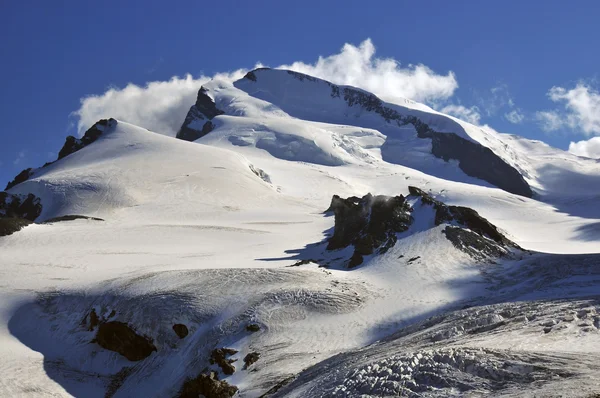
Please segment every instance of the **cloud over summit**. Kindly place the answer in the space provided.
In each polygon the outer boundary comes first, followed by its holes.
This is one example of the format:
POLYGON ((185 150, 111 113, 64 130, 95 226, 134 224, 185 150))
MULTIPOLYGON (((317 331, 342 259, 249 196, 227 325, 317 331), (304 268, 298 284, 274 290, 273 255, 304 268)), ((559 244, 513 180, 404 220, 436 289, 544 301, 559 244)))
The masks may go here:
MULTIPOLYGON (((446 75, 440 75, 423 64, 402 66, 398 61, 392 58, 380 58, 376 56, 376 50, 371 40, 367 39, 358 46, 346 43, 338 53, 319 57, 315 63, 294 62, 290 65, 282 65, 277 68, 289 69, 308 74, 339 84, 352 85, 374 93, 384 99, 410 98, 416 101, 432 103, 450 98, 459 86, 453 71, 449 71, 446 75)), ((242 69, 229 73, 221 73, 211 77, 207 76, 194 77, 190 75, 182 77, 173 77, 167 81, 154 81, 142 86, 130 83, 123 88, 111 88, 99 95, 92 95, 82 98, 80 108, 72 114, 78 118, 77 126, 79 135, 99 119, 111 117, 132 123, 162 134, 175 135, 185 117, 190 106, 194 104, 199 87, 212 78, 216 78, 233 81, 243 77, 247 70, 242 69)))

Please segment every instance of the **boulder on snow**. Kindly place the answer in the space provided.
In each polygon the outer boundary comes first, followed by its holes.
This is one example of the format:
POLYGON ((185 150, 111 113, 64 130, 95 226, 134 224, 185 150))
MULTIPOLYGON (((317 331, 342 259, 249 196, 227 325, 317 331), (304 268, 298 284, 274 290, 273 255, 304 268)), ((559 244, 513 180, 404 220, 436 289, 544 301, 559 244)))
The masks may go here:
POLYGON ((384 253, 396 243, 397 239, 396 234, 407 230, 412 223, 411 208, 402 195, 393 197, 383 196, 375 196, 368 194, 361 198, 353 197, 343 199, 336 195, 333 196, 329 210, 334 212, 335 220, 334 234, 328 241, 327 250, 335 250, 354 245, 355 250, 348 266, 352 268, 362 263, 364 255, 368 255, 375 252, 384 253))
POLYGON ((184 383, 178 396, 181 398, 196 398, 200 397, 211 398, 228 398, 233 396, 237 393, 238 389, 236 386, 231 385, 225 381, 220 381, 215 372, 203 373, 193 379, 189 379, 184 383))
POLYGON ((246 330, 253 333, 256 332, 260 331, 260 326, 258 324, 252 323, 253 324, 249 324, 246 326, 246 330))
POLYGON ((189 333, 189 331, 186 325, 182 324, 174 324, 173 327, 174 332, 178 335, 177 336, 181 339, 185 338, 189 333))
POLYGON ((257 362, 260 357, 260 353, 256 352, 251 352, 246 355, 243 360, 245 364, 243 368, 245 371, 250 366, 256 362, 257 362))
POLYGON ((138 335, 134 330, 125 323, 116 321, 112 321, 99 324, 95 342, 105 349, 119 353, 131 361, 138 361, 147 358, 153 352, 157 350, 151 340, 147 337, 138 335))

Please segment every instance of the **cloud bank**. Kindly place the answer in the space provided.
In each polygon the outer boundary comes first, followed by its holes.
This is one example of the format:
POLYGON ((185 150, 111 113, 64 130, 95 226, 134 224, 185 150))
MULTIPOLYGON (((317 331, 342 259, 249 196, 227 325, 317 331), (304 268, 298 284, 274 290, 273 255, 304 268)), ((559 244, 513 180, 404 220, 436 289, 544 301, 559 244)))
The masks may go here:
MULTIPOLYGON (((346 43, 339 53, 320 58, 313 64, 298 62, 277 67, 290 69, 328 80, 338 84, 352 85, 374 93, 384 99, 410 98, 416 101, 432 103, 450 98, 459 86, 452 70, 445 75, 437 74, 425 65, 408 65, 404 68, 396 59, 376 57, 374 44, 368 38, 358 46, 346 43)), ((162 134, 175 135, 184 119, 190 106, 194 104, 199 87, 212 78, 228 80, 238 80, 248 71, 241 69, 234 72, 194 78, 190 74, 183 77, 174 77, 167 81, 154 81, 142 86, 130 84, 123 88, 111 88, 102 94, 89 96, 81 99, 81 107, 72 114, 78 118, 77 127, 80 135, 99 119, 111 117, 137 125, 162 134)))
POLYGON ((433 102, 450 98, 459 86, 454 73, 450 71, 445 75, 439 75, 423 64, 402 66, 398 61, 392 58, 379 58, 375 56, 376 50, 371 40, 367 39, 357 47, 351 44, 345 44, 339 53, 325 57, 321 57, 313 64, 308 64, 301 62, 295 62, 290 65, 283 65, 278 68, 289 69, 321 78, 338 84, 355 86, 371 92, 387 100, 393 100, 399 98, 408 98, 420 102, 433 102))
POLYGON ((549 132, 564 129, 570 129, 583 132, 588 135, 593 135, 600 134, 600 93, 584 83, 580 82, 573 88, 569 90, 562 87, 552 87, 547 94, 551 101, 558 103, 563 105, 563 109, 559 109, 537 112, 536 118, 541 128, 545 131, 549 132))
POLYGON ((481 116, 479 108, 475 106, 468 108, 462 105, 447 105, 440 110, 440 112, 451 115, 455 117, 475 125, 479 125, 480 123, 481 116))
MULTIPOLYGON (((197 94, 201 85, 209 81, 212 77, 202 76, 194 79, 190 74, 182 78, 176 76, 167 81, 148 82, 144 87, 129 83, 125 88, 111 88, 101 95, 93 95, 80 99, 81 105, 79 109, 72 114, 78 118, 77 128, 80 134, 100 119, 111 117, 137 125, 159 133, 170 135, 175 135, 182 123, 190 107, 195 103, 197 94)), ((234 80, 241 78, 247 71, 239 70, 231 73, 216 74, 215 78, 234 80)))
POLYGON ((581 156, 592 158, 600 159, 600 137, 594 137, 588 140, 584 140, 577 142, 572 142, 570 143, 568 151, 576 155, 581 156))

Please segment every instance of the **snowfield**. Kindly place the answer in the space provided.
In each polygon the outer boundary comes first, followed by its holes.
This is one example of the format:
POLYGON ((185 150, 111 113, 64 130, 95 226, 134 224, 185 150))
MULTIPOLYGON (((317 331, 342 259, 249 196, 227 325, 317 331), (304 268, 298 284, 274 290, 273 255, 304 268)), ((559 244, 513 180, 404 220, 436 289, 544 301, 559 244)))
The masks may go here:
POLYGON ((592 396, 600 391, 600 234, 600 164, 536 142, 474 126, 410 101, 385 105, 406 117, 415 117, 439 134, 453 134, 496 162, 497 170, 514 169, 533 191, 532 198, 511 193, 464 171, 458 159, 434 156, 434 138, 422 138, 413 124, 393 125, 362 103, 348 104, 330 83, 285 71, 259 70, 235 83, 212 81, 203 90, 219 112, 211 118, 193 107, 186 121, 190 130, 211 130, 191 143, 119 121, 107 127, 96 141, 45 167, 34 170, 30 178, 7 190, 10 195, 32 194, 41 199, 42 211, 36 222, 0 240, 0 396, 153 397, 179 396, 186 381, 211 372, 235 388, 239 397, 481 396, 592 396), (407 197, 413 221, 389 249, 366 255, 362 264, 351 269, 346 266, 354 247, 326 250, 336 221, 329 209, 333 195, 362 197, 367 194, 407 197), (448 240, 433 208, 409 195, 409 186, 418 187, 446 205, 471 207, 523 250, 513 250, 505 257, 475 257, 448 240), (155 349, 145 358, 133 361, 99 344, 102 324, 125 324, 155 349), (214 360, 215 349, 231 348, 226 366, 214 360), (59 217, 75 215, 98 218, 55 221, 59 217), (173 325, 185 325, 187 333, 181 339, 173 325))

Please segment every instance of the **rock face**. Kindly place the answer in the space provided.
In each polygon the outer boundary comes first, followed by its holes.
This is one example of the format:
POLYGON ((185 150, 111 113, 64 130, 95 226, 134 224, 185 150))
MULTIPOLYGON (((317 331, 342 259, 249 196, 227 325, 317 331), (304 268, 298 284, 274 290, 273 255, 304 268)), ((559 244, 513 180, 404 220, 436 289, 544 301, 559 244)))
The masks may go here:
POLYGON ((421 197, 422 203, 433 206, 436 211, 435 220, 435 224, 438 225, 445 223, 455 222, 482 236, 489 238, 498 243, 518 248, 518 246, 498 231, 497 227, 490 223, 488 220, 481 216, 474 210, 470 208, 459 206, 449 206, 441 202, 434 199, 422 190, 416 187, 409 186, 409 191, 411 196, 421 197))
POLYGON ((138 361, 144 359, 157 350, 148 337, 140 336, 125 323, 116 321, 101 323, 98 328, 95 341, 102 347, 109 350, 114 351, 122 355, 131 361, 138 361))
MULTIPOLYGON (((334 194, 328 211, 333 211, 335 216, 334 234, 328 240, 327 250, 337 250, 353 245, 355 250, 347 265, 349 269, 362 264, 365 255, 385 253, 397 243, 397 234, 408 230, 413 222, 413 208, 402 195, 393 197, 367 195, 361 198, 355 197, 343 199, 334 194)), ((448 224, 443 232, 448 240, 457 248, 475 258, 483 260, 493 257, 502 257, 510 254, 512 249, 522 250, 519 246, 502 234, 497 228, 473 209, 460 206, 450 206, 435 199, 421 189, 409 186, 410 197, 420 198, 422 206, 432 206, 435 211, 434 225, 448 224)), ((416 257, 408 260, 409 264, 421 257, 416 257)))
POLYGON ((188 141, 194 141, 204 136, 212 131, 215 127, 211 120, 216 116, 225 113, 217 108, 212 98, 207 95, 207 91, 202 87, 201 87, 198 94, 196 103, 191 107, 184 122, 176 136, 176 138, 188 141))
POLYGON ((327 249, 332 250, 339 249, 354 245, 355 251, 347 267, 352 268, 362 263, 364 255, 372 254, 376 251, 383 254, 397 242, 396 234, 407 230, 412 223, 411 208, 402 195, 394 197, 366 195, 361 198, 355 197, 343 199, 336 195, 333 196, 329 210, 334 212, 335 218, 334 235, 329 239, 327 249))
MULTIPOLYGON (((111 119, 102 119, 97 122, 85 132, 84 136, 80 139, 73 136, 67 136, 65 143, 59 152, 57 160, 44 164, 43 168, 77 151, 94 142, 108 129, 116 126, 117 122, 115 119, 109 118, 111 119)), ((33 176, 35 169, 27 168, 17 175, 13 181, 9 182, 5 190, 8 190, 16 185, 21 183, 27 180, 33 176)))
POLYGON ((31 168, 27 168, 19 173, 13 180, 8 183, 5 189, 5 190, 9 190, 10 189, 16 185, 21 183, 29 179, 33 174, 33 169, 31 168))
POLYGON ((179 394, 179 398, 196 398, 200 397, 211 398, 228 398, 233 396, 237 393, 238 389, 237 387, 230 385, 225 381, 220 381, 214 371, 207 374, 201 374, 197 377, 186 381, 183 386, 179 394))
POLYGON ((42 208, 39 198, 32 194, 26 195, 17 195, 4 192, 0 192, 0 236, 4 236, 9 235, 20 230, 24 227, 30 224, 41 214, 42 208))
POLYGON ((458 224, 458 226, 449 225, 444 231, 445 235, 453 244, 457 248, 476 258, 483 258, 486 256, 501 257, 507 255, 510 248, 522 250, 518 245, 506 237, 491 223, 474 210, 470 208, 459 206, 450 206, 433 198, 422 190, 416 187, 409 186, 410 196, 420 197, 422 204, 432 206, 435 210, 435 225, 448 224, 458 224), (465 227, 466 229, 457 226, 465 227))
POLYGON ((453 133, 443 133, 435 131, 428 125, 415 116, 404 116, 397 111, 385 106, 379 98, 371 94, 351 88, 342 88, 332 85, 331 97, 339 97, 343 95, 343 98, 349 106, 360 105, 366 110, 377 113, 384 118, 387 123, 395 123, 400 127, 409 124, 413 125, 417 132, 418 137, 424 139, 428 138, 432 140, 432 155, 447 161, 451 159, 457 160, 462 171, 468 175, 488 182, 508 192, 527 197, 532 197, 532 190, 522 176, 515 168, 508 164, 488 148, 463 138, 453 133))

